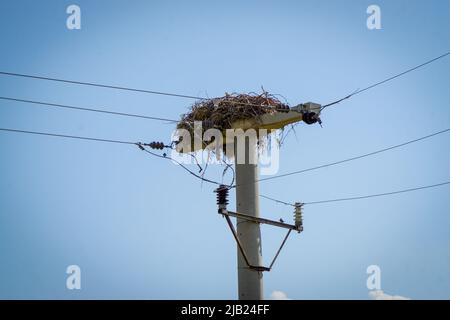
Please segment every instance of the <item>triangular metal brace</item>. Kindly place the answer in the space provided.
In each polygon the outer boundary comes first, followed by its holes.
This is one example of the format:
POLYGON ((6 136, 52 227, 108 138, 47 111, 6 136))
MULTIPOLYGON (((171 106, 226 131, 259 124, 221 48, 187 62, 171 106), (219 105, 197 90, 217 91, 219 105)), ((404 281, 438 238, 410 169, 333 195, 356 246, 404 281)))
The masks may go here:
POLYGON ((225 217, 227 221, 229 227, 235 239, 239 249, 248 267, 253 270, 262 272, 265 271, 271 271, 272 268, 275 262, 287 240, 292 230, 296 230, 300 233, 304 229, 301 227, 263 218, 254 217, 248 215, 235 212, 229 211, 225 209, 219 209, 218 213, 225 217), (246 253, 238 236, 234 226, 230 218, 230 216, 247 220, 255 223, 259 223, 268 224, 288 229, 288 231, 283 240, 272 261, 268 267, 262 266, 255 266, 250 263, 246 253))

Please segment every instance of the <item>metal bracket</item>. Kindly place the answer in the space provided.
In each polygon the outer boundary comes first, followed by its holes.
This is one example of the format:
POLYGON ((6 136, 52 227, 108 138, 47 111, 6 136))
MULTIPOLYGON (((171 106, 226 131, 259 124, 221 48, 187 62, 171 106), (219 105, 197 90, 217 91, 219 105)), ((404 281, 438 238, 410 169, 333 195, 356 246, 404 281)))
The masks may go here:
POLYGON ((248 267, 253 270, 262 272, 265 271, 271 271, 272 268, 275 262, 287 240, 292 230, 296 230, 300 233, 302 230, 302 228, 297 226, 284 223, 268 219, 255 217, 240 213, 229 211, 225 209, 219 209, 217 212, 226 218, 228 225, 235 239, 239 249, 248 267), (250 221, 255 223, 259 223, 272 225, 288 229, 288 231, 283 240, 272 261, 268 267, 262 266, 256 266, 252 265, 249 261, 246 253, 239 238, 232 222, 230 216, 250 221))

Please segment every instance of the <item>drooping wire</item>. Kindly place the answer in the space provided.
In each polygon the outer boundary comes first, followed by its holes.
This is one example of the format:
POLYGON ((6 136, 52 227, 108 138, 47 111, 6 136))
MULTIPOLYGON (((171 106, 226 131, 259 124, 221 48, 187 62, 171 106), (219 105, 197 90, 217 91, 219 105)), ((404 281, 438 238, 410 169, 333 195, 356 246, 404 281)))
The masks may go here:
POLYGON ((70 109, 74 110, 91 112, 109 114, 113 115, 130 117, 141 118, 145 119, 162 121, 173 122, 179 122, 176 120, 170 119, 150 116, 134 114, 105 110, 90 108, 81 107, 70 105, 53 103, 41 101, 23 99, 10 97, 0 96, 0 100, 12 101, 16 102, 27 103, 35 105, 40 105, 58 108, 70 109))
POLYGON ((327 104, 321 107, 321 111, 326 108, 339 103, 356 95, 388 82, 404 75, 420 68, 438 60, 450 55, 450 51, 439 56, 429 60, 423 63, 406 70, 400 73, 394 75, 388 78, 375 83, 368 86, 362 89, 357 90, 351 94, 335 101, 327 104))
POLYGON ((226 168, 223 170, 222 177, 222 181, 228 169, 230 169, 232 172, 232 180, 228 187, 228 189, 231 189, 231 187, 234 183, 235 179, 235 171, 232 165, 228 163, 224 160, 221 161, 225 164, 226 168))
POLYGON ((205 178, 202 176, 192 171, 185 166, 180 162, 166 155, 160 155, 156 153, 150 151, 144 147, 141 148, 142 144, 137 146, 143 151, 153 156, 164 159, 172 161, 178 165, 191 175, 205 182, 217 185, 222 185, 221 183, 205 178))

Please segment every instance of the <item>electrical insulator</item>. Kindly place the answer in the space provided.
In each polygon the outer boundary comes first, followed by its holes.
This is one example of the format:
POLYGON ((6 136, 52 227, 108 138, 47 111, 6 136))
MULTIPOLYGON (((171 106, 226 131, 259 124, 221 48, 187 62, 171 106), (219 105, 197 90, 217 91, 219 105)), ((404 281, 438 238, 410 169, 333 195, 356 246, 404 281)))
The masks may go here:
POLYGON ((294 223, 297 228, 299 232, 303 231, 303 225, 302 208, 303 204, 301 203, 296 202, 295 205, 294 219, 294 223))
POLYGON ((219 212, 220 211, 223 209, 227 210, 226 209, 227 204, 228 206, 228 199, 229 189, 224 185, 220 185, 218 189, 214 190, 217 194, 217 204, 219 208, 219 212))
POLYGON ((290 111, 290 107, 286 104, 282 104, 278 106, 277 109, 278 112, 282 112, 286 113, 290 111))
POLYGON ((164 149, 165 146, 164 143, 160 142, 152 142, 148 144, 149 147, 153 149, 157 149, 161 150, 164 149))

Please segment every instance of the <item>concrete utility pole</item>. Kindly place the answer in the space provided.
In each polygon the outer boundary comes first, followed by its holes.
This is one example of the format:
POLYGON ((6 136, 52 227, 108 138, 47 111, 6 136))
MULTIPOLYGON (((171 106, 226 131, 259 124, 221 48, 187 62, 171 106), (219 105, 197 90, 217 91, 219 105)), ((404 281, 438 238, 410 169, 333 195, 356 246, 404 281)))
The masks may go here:
MULTIPOLYGON (((264 299, 263 288, 263 271, 249 267, 248 263, 253 266, 263 266, 261 234, 260 228, 260 224, 247 219, 237 218, 237 235, 240 241, 241 248, 237 247, 238 263, 238 296, 240 300, 260 300, 264 299), (248 261, 246 261, 242 254, 241 250, 245 251, 248 261)), ((259 197, 258 168, 258 157, 256 141, 249 139, 245 141, 245 163, 239 163, 238 148, 235 147, 236 200, 237 212, 242 213, 256 218, 260 218, 259 209, 259 197), (250 160, 253 155, 257 158, 250 160)), ((319 121, 320 110, 321 105, 313 103, 305 103, 292 108, 286 113, 269 114, 263 115, 259 121, 245 120, 237 122, 233 125, 234 128, 243 129, 265 129, 274 130, 279 129, 289 124, 304 120, 308 125, 319 121)))
MULTIPOLYGON (((255 130, 264 129, 270 132, 296 122, 303 121, 309 125, 320 121, 321 105, 309 102, 304 104, 300 104, 285 111, 276 112, 271 114, 265 114, 260 117, 236 121, 232 124, 231 129, 240 129, 245 137, 234 136, 231 140, 224 140, 225 145, 233 144, 234 149, 236 188, 236 200, 237 212, 227 211, 227 199, 229 188, 223 185, 216 189, 219 209, 218 213, 225 218, 237 244, 238 268, 238 299, 243 300, 259 300, 264 299, 263 292, 263 271, 270 271, 287 239, 292 230, 299 232, 303 231, 301 209, 301 204, 296 202, 295 225, 259 217, 259 199, 257 139, 252 139, 245 134, 246 130, 251 129, 255 130), (260 227, 261 223, 289 229, 277 253, 268 267, 263 266, 261 235, 260 227), (237 217, 237 228, 235 229, 230 217, 237 217), (234 142, 237 137, 243 144, 234 142)), ((193 135, 195 149, 191 149, 191 139, 182 140, 176 147, 178 152, 184 152, 183 150, 195 151, 203 149, 202 137, 193 135)))
MULTIPOLYGON (((259 182, 249 183, 258 180, 258 168, 257 161, 250 161, 251 153, 254 152, 257 158, 256 143, 249 138, 245 143, 245 159, 245 163, 238 163, 238 156, 236 151, 235 158, 236 190, 236 210, 245 214, 259 218, 259 182)), ((249 268, 239 248, 237 248, 238 260, 238 295, 240 300, 259 300, 263 299, 263 272, 249 268)), ((255 222, 238 218, 237 221, 237 234, 242 244, 244 250, 251 265, 258 266, 262 266, 263 262, 262 257, 262 246, 261 239, 260 224, 255 222)))

